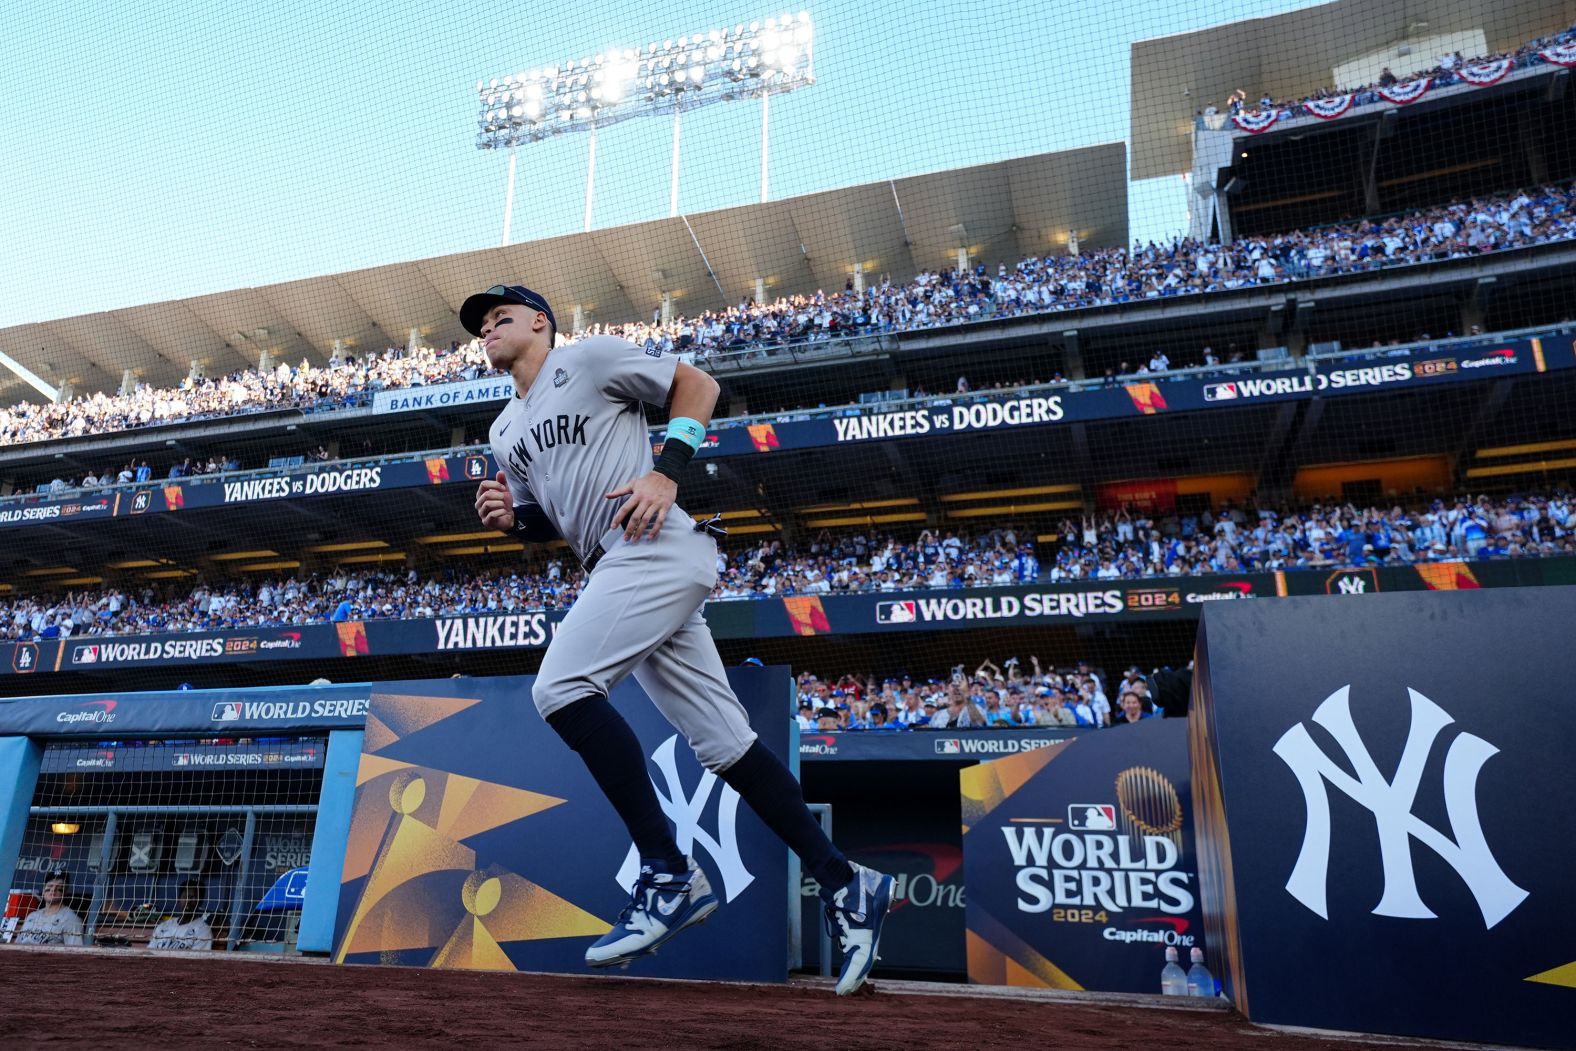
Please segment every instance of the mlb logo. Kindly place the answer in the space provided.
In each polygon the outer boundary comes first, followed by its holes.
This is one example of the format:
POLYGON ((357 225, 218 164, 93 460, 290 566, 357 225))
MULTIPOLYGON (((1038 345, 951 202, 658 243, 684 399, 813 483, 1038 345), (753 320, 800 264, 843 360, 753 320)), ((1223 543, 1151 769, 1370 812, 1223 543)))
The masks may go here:
POLYGON ((143 490, 136 493, 132 500, 130 511, 131 514, 140 514, 146 512, 151 505, 152 490, 143 490))
POLYGON ((961 753, 961 740, 955 739, 939 739, 934 742, 936 753, 946 755, 961 753))
POLYGON ((1114 805, 1108 804, 1070 804, 1067 809, 1067 824, 1070 829, 1085 831, 1108 831, 1116 829, 1116 811, 1114 805))
POLYGON ((92 645, 79 647, 73 654, 73 663, 84 664, 90 664, 98 662, 99 652, 99 645, 92 645))
POLYGON ((289 871, 282 877, 283 887, 283 896, 287 901, 304 902, 309 869, 305 867, 299 867, 289 871))
POLYGON ((188 766, 190 762, 190 757, 189 753, 177 753, 174 760, 174 765, 178 767, 188 766))
POLYGON ((471 456, 466 458, 465 467, 465 476, 470 479, 478 479, 485 478, 487 474, 485 458, 478 456, 471 456))
POLYGON ((214 705, 211 716, 211 722, 227 722, 240 720, 242 715, 240 702, 219 702, 214 705))
POLYGON ((1208 384, 1204 387, 1205 401, 1214 401, 1233 400, 1238 397, 1238 391, 1237 384, 1233 382, 1228 383, 1208 384))
POLYGON ((878 602, 875 616, 878 624, 903 624, 914 623, 917 619, 916 602, 913 600, 878 602))

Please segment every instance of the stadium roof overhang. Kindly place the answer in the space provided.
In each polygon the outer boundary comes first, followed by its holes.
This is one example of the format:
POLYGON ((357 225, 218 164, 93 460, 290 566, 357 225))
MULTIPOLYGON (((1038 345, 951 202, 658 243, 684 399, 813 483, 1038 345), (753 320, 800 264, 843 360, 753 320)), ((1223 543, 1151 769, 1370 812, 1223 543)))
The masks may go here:
POLYGON ((1531 39, 1569 26, 1568 4, 1560 0, 1528 0, 1512 4, 1496 0, 1338 0, 1279 15, 1246 19, 1201 30, 1135 42, 1130 46, 1130 139, 1132 146, 1131 177, 1136 180, 1182 173, 1191 168, 1193 116, 1210 103, 1222 108, 1229 93, 1242 88, 1253 101, 1267 91, 1275 99, 1296 99, 1330 86, 1335 66, 1403 42, 1481 29, 1491 51, 1512 50, 1531 39))
MULTIPOLYGON (((989 264, 1065 249, 1071 230, 1088 250, 1127 244, 1126 146, 1119 142, 850 187, 775 201, 338 274, 0 329, 0 349, 53 385, 70 380, 78 391, 116 390, 126 368, 159 387, 178 384, 196 359, 207 376, 255 366, 264 349, 277 361, 325 360, 339 339, 355 355, 404 344, 413 327, 430 346, 468 338, 459 325, 457 309, 469 293, 499 282, 526 284, 547 296, 565 333, 579 304, 586 323, 615 323, 650 318, 668 292, 680 316, 733 305, 752 295, 758 277, 770 296, 842 289, 858 262, 871 282, 885 272, 904 282, 920 270, 951 266, 960 247, 989 264)), ((33 393, 11 375, 0 373, 0 398, 10 401, 33 393)))

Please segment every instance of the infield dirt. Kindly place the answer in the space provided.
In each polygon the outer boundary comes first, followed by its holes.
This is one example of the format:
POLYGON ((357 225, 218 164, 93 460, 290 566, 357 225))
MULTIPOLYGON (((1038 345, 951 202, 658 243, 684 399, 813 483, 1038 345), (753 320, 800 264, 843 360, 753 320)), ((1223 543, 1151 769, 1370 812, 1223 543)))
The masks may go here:
POLYGON ((242 957, 155 954, 133 951, 23 949, 6 945, 0 951, 0 1043, 7 1047, 123 1047, 170 1049, 195 1046, 265 1048, 665 1048, 673 1051, 778 1049, 1065 1048, 1153 1050, 1168 1048, 1274 1051, 1374 1047, 1370 1042, 1280 1033, 1251 1025, 1226 1010, 1186 1010, 1038 997, 1020 999, 962 995, 967 987, 945 988, 946 995, 925 995, 914 982, 840 1000, 820 981, 795 981, 783 987, 649 981, 620 977, 574 977, 380 967, 354 967, 242 957))

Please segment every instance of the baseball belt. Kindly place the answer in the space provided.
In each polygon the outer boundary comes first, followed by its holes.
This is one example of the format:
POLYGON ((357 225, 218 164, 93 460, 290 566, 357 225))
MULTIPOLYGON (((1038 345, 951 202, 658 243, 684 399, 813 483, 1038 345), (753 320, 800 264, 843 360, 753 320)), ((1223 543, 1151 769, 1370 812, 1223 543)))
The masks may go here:
MULTIPOLYGON (((589 551, 581 563, 582 569, 588 576, 607 552, 609 544, 616 542, 618 536, 623 534, 620 528, 613 528, 589 551)), ((715 514, 708 519, 696 521, 693 526, 694 532, 707 534, 717 541, 727 536, 727 529, 721 524, 722 518, 721 514, 715 514)))

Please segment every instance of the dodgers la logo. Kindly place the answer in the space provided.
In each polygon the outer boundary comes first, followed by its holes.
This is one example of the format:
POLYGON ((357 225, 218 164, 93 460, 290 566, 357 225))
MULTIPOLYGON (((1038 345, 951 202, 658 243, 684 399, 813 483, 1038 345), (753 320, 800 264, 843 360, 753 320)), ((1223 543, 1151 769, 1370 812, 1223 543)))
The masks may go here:
POLYGON ((1462 733, 1452 740, 1444 756, 1443 793, 1452 839, 1411 812, 1436 738, 1454 719, 1425 695, 1408 688, 1411 706, 1409 733, 1393 778, 1387 780, 1379 770, 1355 726, 1349 709, 1349 686, 1338 689, 1319 705, 1312 718, 1340 744, 1355 778, 1321 749, 1301 722, 1290 728, 1272 749, 1290 768, 1303 792, 1308 820, 1299 854, 1285 888, 1295 899, 1322 918, 1328 919, 1326 884, 1331 845, 1331 820, 1326 781, 1374 815, 1385 884, 1373 914, 1401 918, 1437 918, 1419 895, 1412 863, 1411 840, 1415 838, 1445 861, 1467 885, 1489 930, 1516 909, 1529 894, 1506 876, 1486 843, 1477 807, 1476 788, 1481 768, 1499 749, 1472 733, 1462 733))
MULTIPOLYGON (((720 783, 713 771, 704 771, 692 796, 686 794, 676 764, 677 735, 672 735, 657 748, 652 757, 666 786, 655 785, 660 804, 666 815, 674 822, 677 847, 687 856, 702 848, 715 864, 722 878, 726 901, 731 902, 753 882, 755 877, 747 869, 738 849, 736 819, 740 797, 734 789, 723 783, 718 797, 716 837, 701 827, 702 817, 713 791, 720 783)), ((632 846, 616 876, 620 887, 626 889, 634 883, 639 873, 639 851, 632 846)))

